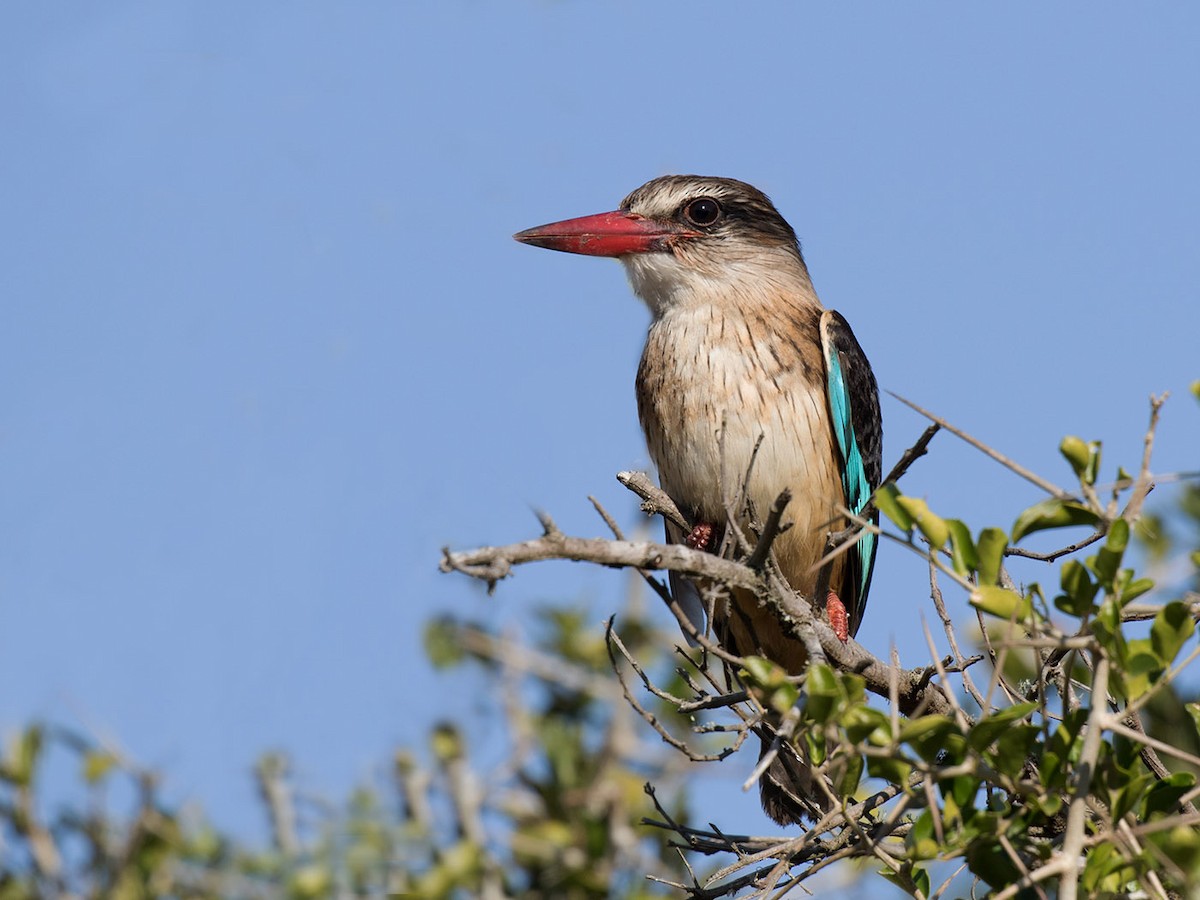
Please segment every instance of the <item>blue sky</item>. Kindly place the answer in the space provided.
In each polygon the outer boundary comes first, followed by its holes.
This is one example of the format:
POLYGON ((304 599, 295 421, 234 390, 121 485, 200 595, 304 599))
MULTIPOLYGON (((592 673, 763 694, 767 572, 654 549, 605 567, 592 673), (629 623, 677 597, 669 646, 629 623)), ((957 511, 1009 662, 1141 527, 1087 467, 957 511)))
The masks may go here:
MULTIPOLYGON (((478 693, 432 675, 419 651, 422 622, 445 611, 512 625, 536 602, 587 598, 600 619, 620 602, 622 577, 566 564, 525 571, 493 597, 436 570, 440 546, 511 542, 534 533, 531 505, 548 509, 566 530, 603 533, 585 498, 595 493, 628 525, 639 518, 613 472, 647 465, 631 385, 648 317, 613 262, 535 251, 510 241, 514 230, 613 207, 632 188, 666 171, 735 176, 765 189, 799 232, 820 296, 849 317, 882 385, 935 410, 1043 474, 1067 480, 1055 448, 1065 433, 1106 441, 1106 471, 1137 463, 1150 393, 1173 390, 1158 441, 1157 471, 1197 469, 1200 417, 1185 388, 1200 375, 1197 249, 1200 239, 1200 8, 1179 4, 1135 12, 1113 5, 578 3, 144 3, 12 5, 0 30, 3 201, 0 229, 0 733, 40 715, 117 737, 133 756, 167 770, 177 795, 202 799, 220 826, 260 828, 247 770, 263 749, 290 750, 306 787, 337 796, 439 716, 480 710, 478 693)), ((904 486, 943 513, 1007 525, 1036 492, 946 437, 904 486)), ((929 592, 920 563, 885 547, 860 640, 882 655, 893 639, 913 665, 924 660, 919 618, 929 592)), ((916 416, 885 399, 886 460, 891 461, 923 428, 916 416)), ((751 797, 725 827, 762 830, 751 797)))

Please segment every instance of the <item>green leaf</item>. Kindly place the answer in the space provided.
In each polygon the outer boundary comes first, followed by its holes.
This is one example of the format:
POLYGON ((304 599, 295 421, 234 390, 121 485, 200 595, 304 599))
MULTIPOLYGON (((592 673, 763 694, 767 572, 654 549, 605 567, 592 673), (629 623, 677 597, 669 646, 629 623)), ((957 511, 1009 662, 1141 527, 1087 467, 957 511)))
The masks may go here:
POLYGON ((879 876, 896 885, 908 895, 929 896, 929 880, 928 873, 915 867, 912 862, 902 861, 898 872, 888 867, 876 871, 879 876), (921 875, 926 876, 921 879, 921 875), (920 886, 924 884, 924 889, 920 886))
POLYGON ((1083 484, 1094 484, 1100 464, 1101 452, 1101 445, 1100 441, 1086 442, 1075 436, 1066 436, 1060 445, 1060 452, 1068 461, 1076 475, 1083 484))
POLYGON ((1089 559, 1089 566, 1096 575, 1098 582, 1107 589, 1111 590, 1129 540, 1129 525, 1124 519, 1117 519, 1112 523, 1104 545, 1095 556, 1089 559))
POLYGON ((1063 800, 1062 795, 1055 793, 1050 794, 1042 794, 1038 797, 1032 798, 1031 802, 1041 813, 1044 817, 1051 818, 1058 815, 1063 805, 1063 800))
POLYGON ((7 757, 0 765, 0 776, 19 786, 25 787, 32 784, 43 747, 43 729, 38 725, 32 725, 18 735, 9 746, 7 757))
POLYGON ((1121 556, 1127 548, 1130 537, 1130 529, 1128 521, 1122 518, 1118 518, 1111 523, 1105 541, 1105 547, 1121 556))
POLYGON ((903 759, 889 758, 870 756, 867 760, 867 771, 869 776, 876 778, 881 778, 895 785, 905 785, 912 771, 912 765, 903 759))
POLYGON ((1039 583, 1037 582, 1030 582, 1025 585, 1024 595, 1033 605, 1034 614, 1039 618, 1042 618, 1050 612, 1045 596, 1039 583))
POLYGON ((920 499, 906 496, 900 496, 896 500, 934 548, 940 548, 944 546, 949 537, 949 530, 944 520, 932 512, 925 501, 920 499))
POLYGON ((1053 789, 1063 789, 1070 770, 1069 765, 1077 761, 1082 749, 1081 732, 1087 720, 1088 710, 1079 708, 1068 713, 1051 735, 1043 749, 1042 760, 1042 779, 1046 787, 1053 789))
POLYGON ((430 741, 432 750, 435 757, 439 762, 444 763, 461 759, 463 754, 463 737, 458 728, 452 724, 445 722, 438 724, 432 731, 430 741))
POLYGON ((955 722, 947 716, 930 714, 911 720, 901 720, 899 739, 913 748, 925 762, 932 763, 944 754, 946 764, 952 765, 961 760, 964 739, 955 722))
POLYGON ((892 742, 891 722, 887 714, 864 704, 860 704, 851 708, 843 715, 841 723, 846 730, 848 738, 855 744, 867 739, 873 746, 886 746, 892 742))
POLYGON ((968 733, 968 741, 971 746, 978 750, 984 749, 997 739, 1003 731, 1012 727, 1014 723, 1024 719, 1037 707, 1037 702, 1025 702, 1008 707, 982 719, 971 728, 968 733))
POLYGON ((808 670, 806 686, 811 694, 827 696, 835 699, 840 693, 837 675, 828 663, 814 663, 808 670))
POLYGON ((288 875, 288 894, 301 900, 313 900, 329 895, 334 882, 332 870, 328 867, 315 862, 300 866, 288 875))
POLYGON ((1110 596, 1105 598, 1096 611, 1092 624, 1093 633, 1102 646, 1113 656, 1119 659, 1123 658, 1125 654, 1125 645, 1124 638, 1121 628, 1121 614, 1120 609, 1114 598, 1110 596))
POLYGON ((1110 805, 1114 822, 1121 819, 1145 796, 1148 785, 1156 779, 1149 772, 1127 778, 1114 792, 1110 805))
POLYGON ((841 693, 837 677, 831 667, 824 663, 818 663, 809 667, 806 680, 807 698, 805 711, 814 721, 824 724, 829 720, 837 708, 841 693))
POLYGON ((1146 794, 1142 819, 1147 820, 1158 815, 1167 815, 1173 813, 1178 802, 1197 783, 1193 773, 1180 771, 1172 774, 1155 784, 1146 794))
MULTIPOLYGON (((972 842, 967 850, 966 857, 970 871, 989 885, 994 888, 1013 883, 1020 878, 1020 874, 1002 846, 993 835, 986 834, 980 839, 972 842)), ((979 825, 985 824, 980 820, 979 825)))
MULTIPOLYGON (((799 687, 791 682, 784 682, 764 696, 765 705, 781 715, 786 714, 798 701, 800 694, 799 687)), ((815 720, 823 723, 827 719, 814 716, 815 720)))
POLYGON ((892 482, 888 482, 877 489, 874 494, 874 501, 876 508, 901 529, 907 533, 911 533, 914 523, 912 518, 899 502, 902 496, 896 485, 892 482))
MULTIPOLYGON (((788 673, 777 664, 761 656, 748 656, 743 658, 743 667, 739 674, 746 687, 755 693, 760 702, 765 706, 782 714, 787 712, 795 703, 799 696, 799 688, 791 681, 788 673)), ((810 702, 810 710, 815 709, 819 715, 828 716, 831 705, 822 707, 822 697, 817 695, 815 707, 810 702)))
POLYGON ((840 688, 844 695, 845 700, 849 703, 860 703, 866 700, 865 679, 860 675, 849 673, 838 673, 838 679, 840 688))
POLYGON ((994 585, 998 581, 1003 555, 1008 543, 1007 535, 1000 528, 990 527, 982 530, 977 544, 978 564, 978 584, 983 585, 994 585))
POLYGON ((1032 605, 1028 598, 1023 597, 1010 590, 993 585, 983 585, 973 590, 968 601, 975 607, 988 614, 1007 621, 1013 620, 1020 621, 1028 620, 1032 613, 1032 605))
POLYGON ((978 567, 978 554, 968 528, 961 520, 955 519, 944 520, 950 534, 952 566, 958 574, 966 579, 978 567))
POLYGON ((1093 441, 1088 444, 1090 457, 1088 467, 1084 474, 1082 479, 1085 483, 1090 485, 1094 484, 1098 475, 1101 463, 1102 442, 1098 441, 1093 441))
POLYGON ((1200 400, 1200 379, 1192 383, 1190 387, 1191 392, 1197 400, 1200 400))
POLYGON ((966 809, 972 807, 981 782, 979 778, 969 775, 961 775, 947 781, 938 782, 941 792, 948 800, 952 798, 955 804, 961 809, 966 809))
MULTIPOLYGON (((458 895, 457 888, 473 884, 477 880, 485 865, 485 858, 482 848, 469 840, 461 840, 451 846, 439 849, 437 865, 423 874, 414 884, 416 897, 447 898, 458 895)), ((334 883, 326 886, 313 885, 319 889, 315 892, 301 896, 315 898, 333 896, 334 883)))
POLYGON ((1135 699, 1148 691, 1166 667, 1160 656, 1155 652, 1149 639, 1134 639, 1127 642, 1126 657, 1122 672, 1126 696, 1131 700, 1135 699))
MULTIPOLYGON (((1127 580, 1120 579, 1118 583, 1120 591, 1120 600, 1122 605, 1126 604, 1151 590, 1155 587, 1155 580, 1148 578, 1134 579, 1127 580)), ((1131 570, 1122 570, 1122 572, 1131 572, 1131 570)))
POLYGON ((1080 886, 1084 888, 1087 896, 1095 896, 1113 893, 1119 885, 1112 884, 1112 877, 1125 867, 1125 862, 1112 843, 1097 845, 1087 857, 1080 878, 1080 886))
POLYGON ((83 777, 89 785, 95 785, 102 781, 117 764, 116 756, 106 751, 93 749, 85 753, 83 757, 83 777))
POLYGON ((1060 571, 1061 586, 1064 593, 1055 598, 1055 606, 1071 616, 1082 617, 1093 611, 1095 598, 1100 586, 1093 582, 1087 568, 1077 560, 1066 560, 1060 571))
POLYGON ((1018 542, 1024 537, 1037 531, 1083 525, 1096 526, 1100 521, 1100 517, 1086 506, 1077 501, 1051 498, 1028 508, 1019 515, 1012 529, 1012 539, 1014 543, 1018 542))
POLYGON ((1195 873, 1200 866, 1200 833, 1192 826, 1179 825, 1169 830, 1148 835, 1149 842, 1157 846, 1160 852, 1175 865, 1185 872, 1195 873))
POLYGON ((1181 601, 1173 601, 1164 606, 1157 614, 1151 627, 1150 638, 1154 651, 1165 667, 1172 663, 1186 641, 1192 636, 1195 626, 1187 606, 1181 601))
POLYGON ((829 746, 823 734, 816 729, 806 729, 798 739, 804 741, 807 751, 808 757, 814 765, 820 766, 825 762, 829 753, 829 746))
POLYGON ((936 858, 939 852, 939 847, 931 811, 927 809, 916 818, 905 840, 908 851, 908 858, 914 861, 927 860, 936 858))
POLYGON ((913 867, 911 874, 914 886, 919 895, 925 897, 931 896, 931 877, 929 871, 923 867, 913 867))
POLYGON ((898 738, 902 741, 909 742, 929 737, 940 737, 946 733, 956 729, 954 722, 947 716, 936 714, 927 714, 914 719, 906 719, 901 722, 898 738))
POLYGON ((743 666, 739 674, 739 678, 744 681, 748 679, 758 685, 767 685, 773 682, 782 670, 774 663, 764 657, 751 655, 743 657, 743 666))
POLYGON ((837 782, 836 787, 839 796, 846 797, 853 797, 858 789, 864 771, 865 763, 861 754, 853 753, 845 755, 845 769, 841 777, 837 782))
POLYGON ((459 624, 450 617, 437 617, 427 623, 424 633, 424 646, 426 654, 432 665, 439 669, 449 667, 459 663, 467 656, 460 637, 459 624))
POLYGON ((996 768, 1013 778, 1018 779, 1031 755, 1041 731, 1040 727, 1027 723, 1022 723, 1002 730, 996 741, 996 768))

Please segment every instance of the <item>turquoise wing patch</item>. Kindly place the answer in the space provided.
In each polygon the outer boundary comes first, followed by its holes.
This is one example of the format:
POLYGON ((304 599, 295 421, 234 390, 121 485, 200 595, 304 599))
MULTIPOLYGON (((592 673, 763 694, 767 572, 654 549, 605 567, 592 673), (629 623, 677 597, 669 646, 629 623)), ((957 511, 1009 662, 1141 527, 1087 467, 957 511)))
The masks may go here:
MULTIPOLYGON (((862 513, 870 499, 879 478, 880 456, 878 443, 879 421, 877 389, 865 358, 844 321, 838 314, 827 311, 822 318, 821 327, 822 349, 826 366, 826 388, 832 428, 839 453, 841 478, 847 507, 858 516, 862 513), (858 378, 858 388, 870 387, 865 395, 855 396, 843 367, 843 354, 850 354, 853 362, 866 368, 867 379, 858 378), (871 434, 865 435, 873 445, 865 452, 856 423, 862 421, 867 415, 871 434)), ((857 610, 856 620, 861 614, 871 579, 877 541, 877 535, 867 533, 860 538, 853 551, 858 560, 857 610)))

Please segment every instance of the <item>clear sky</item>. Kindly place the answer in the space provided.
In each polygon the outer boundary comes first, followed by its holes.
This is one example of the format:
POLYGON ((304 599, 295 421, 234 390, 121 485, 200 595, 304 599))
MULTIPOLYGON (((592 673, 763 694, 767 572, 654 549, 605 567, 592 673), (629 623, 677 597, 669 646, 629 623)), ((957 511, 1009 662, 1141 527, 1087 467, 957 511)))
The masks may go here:
MULTIPOLYGON (((599 622, 621 597, 621 575, 562 564, 522 572, 490 599, 465 580, 436 573, 440 546, 517 541, 535 532, 530 506, 547 508, 568 531, 603 533, 585 498, 595 493, 628 525, 639 517, 613 473, 647 465, 631 385, 648 318, 615 262, 534 251, 509 239, 522 227, 607 209, 645 180, 670 171, 735 176, 767 190, 797 230, 821 297, 849 318, 883 386, 931 408, 1047 476, 1068 479, 1055 447, 1065 433, 1106 440, 1106 473, 1137 462, 1150 392, 1174 391, 1160 434, 1157 470, 1197 469, 1200 416, 1185 387, 1200 374, 1200 176, 1200 5, 896 4, 479 2, 250 4, 206 2, 10 4, 0 16, 0 384, 0 733, 39 715, 117 737, 133 756, 166 769, 177 795, 201 799, 222 827, 259 828, 248 768, 263 749, 293 752, 305 787, 338 797, 402 741, 417 741, 436 716, 478 710, 479 697, 430 673, 419 648, 423 621, 446 611, 511 625, 536 602, 588 598, 599 622)), ((946 437, 904 485, 943 513, 1007 525, 1036 492, 946 437)), ((885 547, 860 640, 882 656, 893 639, 911 665, 925 661, 918 614, 929 607, 922 566, 885 547)), ((917 416, 884 399, 887 464, 922 430, 917 416)), ((751 798, 725 828, 763 829, 751 798)))

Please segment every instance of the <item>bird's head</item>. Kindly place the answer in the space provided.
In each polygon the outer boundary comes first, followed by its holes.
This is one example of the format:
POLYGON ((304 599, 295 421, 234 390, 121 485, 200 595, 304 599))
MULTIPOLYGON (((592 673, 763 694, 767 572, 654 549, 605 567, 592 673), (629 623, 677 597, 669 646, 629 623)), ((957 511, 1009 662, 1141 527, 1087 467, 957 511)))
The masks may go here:
POLYGON ((653 179, 628 195, 617 210, 536 227, 513 235, 518 241, 540 247, 586 255, 616 257, 624 264, 635 292, 645 300, 657 316, 675 306, 743 298, 750 302, 762 291, 812 292, 795 232, 762 191, 734 179, 688 175, 672 175, 653 179))

